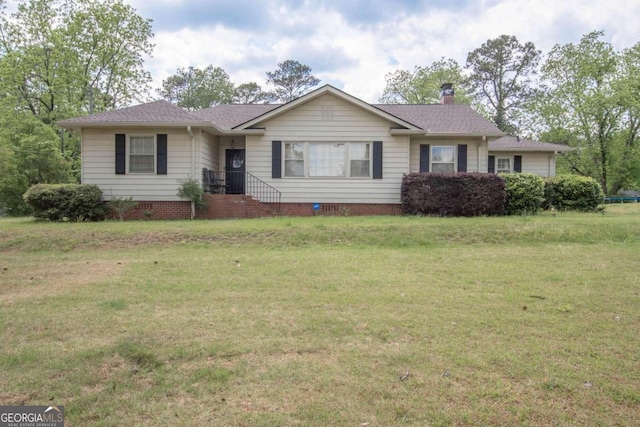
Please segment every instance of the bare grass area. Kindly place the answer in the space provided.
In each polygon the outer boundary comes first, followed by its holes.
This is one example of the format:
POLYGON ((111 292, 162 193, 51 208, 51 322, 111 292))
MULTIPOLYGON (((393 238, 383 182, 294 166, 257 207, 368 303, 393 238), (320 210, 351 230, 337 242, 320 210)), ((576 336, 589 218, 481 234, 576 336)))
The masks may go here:
POLYGON ((68 426, 175 425, 269 426, 274 425, 466 425, 640 425, 640 286, 640 209, 634 205, 608 206, 604 214, 546 214, 536 217, 456 219, 391 217, 291 218, 233 221, 113 222, 89 224, 46 224, 24 219, 0 221, 0 404, 65 404, 68 426))

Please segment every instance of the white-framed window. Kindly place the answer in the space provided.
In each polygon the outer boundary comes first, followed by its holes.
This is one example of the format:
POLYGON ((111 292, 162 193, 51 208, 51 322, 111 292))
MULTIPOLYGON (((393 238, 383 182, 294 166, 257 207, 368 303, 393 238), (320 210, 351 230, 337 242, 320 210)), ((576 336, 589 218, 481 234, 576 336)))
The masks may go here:
POLYGON ((128 153, 128 157, 129 173, 155 173, 156 161, 156 143, 155 136, 129 136, 128 153))
POLYGON ((455 146, 431 146, 431 172, 436 173, 455 173, 455 146))
POLYGON ((284 142, 284 177, 290 177, 345 178, 349 177, 358 178, 369 178, 373 175, 371 170, 372 162, 372 144, 368 142, 284 142))
POLYGON ((308 177, 347 177, 347 143, 333 143, 329 144, 321 143, 308 143, 308 177))
POLYGON ((497 157, 496 160, 496 173, 508 173, 512 172, 512 162, 510 157, 497 157))
POLYGON ((366 178, 371 177, 371 143, 350 143, 350 177, 357 177, 366 178))
POLYGON ((284 160, 285 164, 284 171, 284 176, 289 177, 305 177, 305 143, 285 143, 285 153, 284 160))

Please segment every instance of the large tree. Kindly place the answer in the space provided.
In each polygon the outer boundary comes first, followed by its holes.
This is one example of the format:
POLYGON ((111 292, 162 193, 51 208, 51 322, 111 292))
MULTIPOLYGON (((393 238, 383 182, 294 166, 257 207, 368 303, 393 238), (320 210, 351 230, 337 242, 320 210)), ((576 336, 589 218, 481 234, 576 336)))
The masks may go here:
POLYGON ((569 144, 577 149, 563 157, 570 172, 596 178, 607 193, 616 193, 622 186, 638 186, 638 139, 640 104, 640 73, 640 44, 623 52, 616 52, 611 44, 601 40, 605 33, 599 31, 584 35, 578 44, 555 45, 549 54, 542 68, 543 90, 536 98, 535 111, 543 127, 545 139, 569 144))
POLYGON ((631 48, 622 51, 620 65, 620 79, 615 83, 614 87, 620 98, 621 105, 624 109, 621 133, 618 136, 622 145, 621 154, 621 161, 613 171, 617 174, 617 178, 612 187, 613 192, 617 192, 618 188, 626 187, 640 189, 640 41, 631 48))
POLYGON ((153 47, 150 40, 153 35, 150 22, 136 14, 135 9, 120 0, 17 0, 17 10, 9 16, 0 1, 0 152, 0 206, 12 213, 22 213, 21 192, 34 183, 66 181, 79 170, 80 147, 78 138, 66 134, 64 149, 61 154, 61 135, 55 125, 56 120, 125 106, 136 100, 144 100, 148 95, 150 77, 144 68, 144 55, 150 55, 153 47))
POLYGON ((456 103, 470 104, 472 100, 468 83, 463 74, 461 68, 455 60, 443 58, 425 67, 416 66, 413 71, 399 70, 386 75, 386 85, 382 97, 378 100, 383 103, 418 104, 429 104, 439 102, 441 86, 446 83, 452 83, 456 92, 456 103))
POLYGON ((263 103, 269 100, 269 94, 263 91, 261 87, 255 82, 250 82, 241 84, 235 88, 233 99, 233 103, 246 104, 250 104, 263 103))
POLYGON ((194 110, 206 108, 221 104, 232 103, 234 94, 234 86, 229 76, 222 68, 209 65, 203 69, 191 67, 186 68, 178 68, 177 73, 169 77, 162 82, 162 88, 158 90, 158 94, 165 99, 189 110, 194 110))
POLYGON ((51 183, 66 182, 70 180, 69 167, 69 162, 62 154, 60 148, 60 139, 52 127, 44 124, 37 118, 29 113, 24 112, 0 118, 0 210, 10 215, 21 215, 29 213, 29 209, 22 197, 23 193, 32 185, 40 183, 51 183))
POLYGON ((289 102, 303 95, 319 84, 320 80, 311 74, 312 69, 308 66, 294 60, 287 60, 278 64, 278 68, 271 72, 267 72, 267 83, 274 86, 274 90, 271 93, 271 100, 281 102, 289 102))
POLYGON ((144 55, 150 55, 153 47, 150 40, 153 35, 150 22, 135 14, 135 9, 120 0, 79 0, 75 1, 49 0, 21 0, 16 11, 9 19, 3 13, 0 17, 0 45, 5 54, 1 59, 5 66, 0 67, 0 83, 4 92, 10 96, 17 109, 29 111, 46 123, 92 111, 100 111, 121 107, 146 97, 148 93, 150 77, 144 68, 144 55))
POLYGON ((530 42, 521 45, 515 36, 503 35, 495 39, 488 40, 478 48, 468 54, 466 67, 470 72, 469 79, 477 99, 487 107, 495 123, 502 131, 513 134, 518 132, 518 115, 522 110, 531 94, 531 78, 536 74, 541 52, 530 42))

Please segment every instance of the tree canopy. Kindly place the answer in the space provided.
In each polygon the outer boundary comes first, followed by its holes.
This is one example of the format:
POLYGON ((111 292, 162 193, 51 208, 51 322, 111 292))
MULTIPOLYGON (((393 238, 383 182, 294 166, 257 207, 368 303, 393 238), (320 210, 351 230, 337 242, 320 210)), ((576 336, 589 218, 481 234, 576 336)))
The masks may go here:
POLYGON ((72 2, 57 0, 21 0, 16 11, 8 20, 3 11, 0 17, 0 45, 4 54, 0 60, 0 85, 2 91, 17 110, 27 110, 46 123, 53 123, 58 119, 71 117, 92 111, 100 111, 126 106, 135 100, 144 100, 149 90, 150 74, 144 69, 143 56, 150 55, 153 47, 150 40, 153 35, 150 22, 137 15, 132 7, 119 0, 79 0, 72 2))
POLYGON ((379 101, 383 103, 418 104, 430 104, 439 102, 441 86, 446 83, 453 83, 456 93, 456 102, 469 104, 472 100, 469 94, 470 88, 461 68, 455 60, 443 58, 427 66, 416 66, 413 71, 399 70, 386 75, 386 86, 382 96, 379 101))
POLYGON ((203 69, 191 67, 186 68, 178 68, 177 73, 169 77, 162 82, 162 88, 158 90, 158 94, 165 99, 189 110, 194 110, 206 108, 221 104, 231 103, 234 96, 234 86, 225 70, 220 67, 216 67, 209 65, 203 69))
POLYGON ((278 68, 271 72, 267 72, 267 84, 275 86, 270 97, 272 101, 279 102, 288 102, 303 95, 319 84, 320 80, 311 74, 312 69, 308 66, 294 60, 287 60, 278 64, 278 68))
POLYGON ((599 180, 604 190, 612 194, 624 187, 637 187, 640 183, 640 159, 638 147, 638 134, 640 120, 640 42, 631 48, 617 53, 611 44, 600 40, 605 33, 598 31, 583 36, 579 43, 554 46, 542 67, 542 90, 535 99, 533 111, 542 129, 543 138, 552 141, 567 143, 577 149, 564 156, 565 166, 571 172, 593 177, 599 180))
POLYGON ((235 88, 233 99, 233 103, 246 104, 250 104, 263 103, 267 102, 269 98, 269 94, 263 91, 261 87, 257 83, 253 82, 244 83, 235 88))
POLYGON ((18 0, 17 11, 8 16, 0 0, 0 156, 0 209, 12 214, 24 213, 26 208, 22 200, 22 194, 31 184, 64 182, 78 177, 80 152, 79 139, 67 134, 64 150, 61 154, 61 135, 55 125, 57 120, 126 106, 135 101, 144 101, 148 95, 150 76, 144 67, 144 56, 151 54, 153 46, 150 41, 153 35, 150 21, 139 16, 133 8, 120 0, 18 0))
POLYGON ((477 100, 486 106, 498 128, 505 132, 513 134, 518 133, 518 114, 524 107, 527 101, 532 94, 532 84, 531 77, 536 74, 541 52, 530 42, 521 45, 515 36, 503 35, 495 39, 488 40, 479 47, 468 54, 466 67, 470 72, 469 80, 477 100))

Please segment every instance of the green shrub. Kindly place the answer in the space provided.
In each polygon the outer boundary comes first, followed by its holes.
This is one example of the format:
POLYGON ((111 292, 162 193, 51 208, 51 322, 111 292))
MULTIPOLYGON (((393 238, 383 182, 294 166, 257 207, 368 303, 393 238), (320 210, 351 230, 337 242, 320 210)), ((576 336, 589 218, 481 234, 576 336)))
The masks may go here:
POLYGON ((198 181, 189 177, 184 179, 179 179, 178 182, 180 185, 177 193, 178 197, 189 200, 194 203, 196 207, 201 208, 205 206, 204 197, 204 191, 202 187, 198 181))
POLYGON ((573 210, 591 212, 597 211, 600 204, 604 203, 604 193, 600 184, 593 178, 574 175, 560 175, 556 177, 547 179, 545 183, 545 196, 544 209, 573 210))
POLYGON ((503 215, 506 194, 504 180, 499 176, 492 174, 468 173, 447 174, 433 173, 412 173, 404 176, 401 189, 402 206, 404 214, 414 214, 448 216, 470 216, 503 215))
POLYGON ((31 208, 35 217, 39 219, 45 219, 53 221, 95 221, 103 219, 109 210, 102 200, 102 192, 96 185, 70 184, 38 184, 29 188, 24 195, 24 199, 31 208))
POLYGON ((120 221, 123 221, 126 213, 131 210, 137 208, 138 204, 131 196, 127 198, 121 197, 112 197, 109 201, 109 205, 113 211, 117 213, 120 221))
POLYGON ((528 173, 508 173, 499 175, 505 180, 506 199, 505 206, 505 213, 508 215, 535 215, 541 210, 544 200, 544 196, 545 182, 540 176, 528 173))
POLYGON ((204 195, 204 191, 202 187, 198 181, 192 178, 186 178, 184 179, 178 179, 179 186, 177 194, 179 198, 187 199, 191 201, 191 219, 195 219, 195 208, 203 208, 205 205, 204 195))

